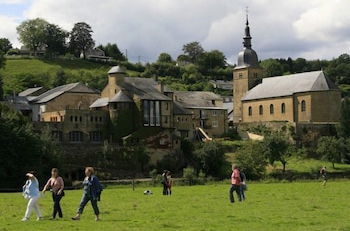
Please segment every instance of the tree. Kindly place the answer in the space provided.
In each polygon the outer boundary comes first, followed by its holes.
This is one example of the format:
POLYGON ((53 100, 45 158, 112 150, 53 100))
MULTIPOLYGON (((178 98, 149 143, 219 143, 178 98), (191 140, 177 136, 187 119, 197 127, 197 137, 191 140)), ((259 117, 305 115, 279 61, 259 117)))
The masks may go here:
POLYGON ((195 41, 184 45, 182 51, 183 49, 184 54, 188 55, 189 58, 192 63, 196 63, 199 57, 204 53, 204 49, 202 47, 199 42, 195 41))
POLYGON ((93 32, 91 28, 87 23, 83 22, 79 22, 74 25, 74 26, 71 32, 70 33, 70 41, 69 45, 72 52, 73 52, 78 58, 82 52, 83 55, 84 60, 86 57, 86 51, 93 48, 95 44, 94 40, 92 38, 92 34, 93 32))
POLYGON ((66 50, 66 40, 69 34, 58 26, 53 24, 47 24, 44 31, 44 44, 46 45, 47 53, 51 56, 53 55, 64 54, 66 50))
POLYGON ((266 169, 267 162, 264 155, 263 154, 263 148, 260 142, 254 141, 249 141, 249 142, 240 148, 236 153, 236 163, 241 171, 243 171, 246 175, 248 179, 256 180, 260 179, 264 176, 266 169))
POLYGON ((113 44, 109 43, 105 46, 101 45, 96 48, 98 48, 104 51, 106 56, 108 56, 114 58, 115 60, 122 61, 126 61, 126 57, 124 55, 119 49, 117 45, 118 44, 113 44))
POLYGON ((161 53, 158 58, 157 62, 162 63, 172 63, 173 60, 172 59, 171 55, 167 53, 161 53))
POLYGON ((343 147, 344 149, 342 142, 335 137, 331 136, 324 136, 326 137, 321 137, 318 141, 316 152, 324 159, 328 160, 328 161, 332 162, 333 169, 334 167, 335 169, 335 164, 336 162, 340 162, 342 158, 342 154, 344 150, 343 147))
POLYGON ((220 51, 218 50, 214 50, 209 52, 204 52, 198 59, 198 64, 201 70, 205 70, 204 71, 213 69, 218 68, 224 68, 226 65, 226 58, 224 54, 220 51))
POLYGON ((268 160, 271 165, 276 161, 280 161, 282 163, 283 167, 283 173, 285 170, 287 162, 287 158, 289 157, 290 152, 288 152, 289 146, 289 144, 287 138, 280 132, 273 132, 269 135, 264 137, 264 139, 262 143, 263 151, 265 156, 268 160))
POLYGON ((12 45, 10 41, 6 38, 0 38, 0 51, 1 51, 6 54, 11 48, 12 50, 12 45))
POLYGON ((268 77, 277 76, 283 75, 284 70, 283 69, 283 65, 282 67, 281 63, 274 59, 268 59, 261 62, 261 66, 263 67, 265 71, 265 75, 268 77))
POLYGON ((339 123, 338 131, 339 137, 350 138, 350 99, 348 98, 344 98, 341 104, 340 125, 339 123))
POLYGON ((17 32, 19 36, 19 41, 23 43, 23 45, 27 47, 29 49, 34 52, 34 56, 39 48, 42 48, 45 43, 45 29, 46 27, 49 23, 43 19, 39 18, 35 18, 37 19, 27 20, 21 23, 17 28, 17 32))
MULTIPOLYGON (((3 99, 4 94, 3 87, 3 82, 2 75, 0 72, 0 101, 4 100, 3 99)), ((1 50, 0 53, 0 69, 4 67, 5 63, 5 59, 4 54, 1 50)))

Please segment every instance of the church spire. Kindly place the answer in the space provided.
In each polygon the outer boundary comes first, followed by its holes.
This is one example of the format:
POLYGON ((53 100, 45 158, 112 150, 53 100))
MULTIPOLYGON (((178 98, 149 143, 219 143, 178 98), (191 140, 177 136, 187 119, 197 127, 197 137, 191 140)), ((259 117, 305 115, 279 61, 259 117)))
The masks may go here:
POLYGON ((243 38, 244 42, 243 40, 243 46, 246 48, 250 49, 251 47, 251 41, 252 37, 250 35, 249 21, 248 18, 248 6, 246 9, 246 21, 245 34, 243 38))

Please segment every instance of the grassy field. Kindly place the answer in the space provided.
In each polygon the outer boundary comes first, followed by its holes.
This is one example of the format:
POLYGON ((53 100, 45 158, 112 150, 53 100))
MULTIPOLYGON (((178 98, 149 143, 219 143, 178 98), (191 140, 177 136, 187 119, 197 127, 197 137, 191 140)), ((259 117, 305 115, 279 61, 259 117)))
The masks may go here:
POLYGON ((220 184, 215 185, 174 187, 172 197, 162 197, 160 188, 151 188, 155 195, 147 196, 142 195, 145 188, 136 188, 136 192, 128 188, 107 188, 104 192, 100 205, 102 221, 97 223, 93 220, 93 214, 90 204, 86 209, 81 221, 71 221, 69 217, 73 216, 80 199, 81 191, 67 191, 62 203, 65 216, 63 220, 51 221, 47 220, 51 211, 50 193, 40 200, 40 205, 45 215, 45 220, 37 222, 32 215, 32 220, 27 223, 20 222, 26 206, 26 202, 19 193, 8 193, 0 195, 0 231, 23 230, 29 231, 50 230, 99 230, 108 231, 131 230, 193 230, 197 231, 204 230, 222 231, 229 230, 305 230, 309 231, 316 230, 350 230, 350 221, 349 217, 350 211, 350 181, 344 181, 330 182, 324 189, 319 182, 314 182, 284 183, 265 184, 267 183, 250 184, 246 202, 232 204, 228 203, 228 185, 220 184))

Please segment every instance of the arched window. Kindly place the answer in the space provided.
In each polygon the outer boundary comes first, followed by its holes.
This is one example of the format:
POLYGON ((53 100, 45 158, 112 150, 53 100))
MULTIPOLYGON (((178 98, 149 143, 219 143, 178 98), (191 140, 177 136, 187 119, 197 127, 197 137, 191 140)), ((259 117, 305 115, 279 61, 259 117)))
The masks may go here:
POLYGON ((259 107, 259 115, 263 115, 263 106, 261 104, 259 107))
POLYGON ((305 100, 302 100, 301 103, 301 110, 302 112, 306 111, 306 104, 305 100))
POLYGON ((270 114, 274 114, 274 105, 272 104, 270 104, 270 114))
POLYGON ((248 111, 248 115, 251 116, 252 116, 252 108, 253 107, 249 106, 248 111))
POLYGON ((282 103, 281 106, 281 113, 284 114, 286 112, 285 103, 282 103))

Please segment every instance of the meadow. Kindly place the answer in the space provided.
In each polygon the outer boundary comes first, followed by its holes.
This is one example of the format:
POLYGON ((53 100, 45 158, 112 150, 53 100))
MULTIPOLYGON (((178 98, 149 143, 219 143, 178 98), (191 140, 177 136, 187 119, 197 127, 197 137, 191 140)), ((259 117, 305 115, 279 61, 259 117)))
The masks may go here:
POLYGON ((150 188, 154 194, 146 197, 143 193, 146 187, 137 187, 133 192, 131 187, 119 186, 108 187, 104 190, 100 204, 101 214, 101 222, 95 222, 91 206, 88 205, 80 221, 70 221, 70 217, 74 215, 82 193, 81 190, 67 191, 62 203, 65 217, 61 220, 49 221, 52 206, 49 192, 40 201, 41 208, 45 215, 45 219, 41 221, 35 221, 34 213, 29 222, 25 223, 20 221, 24 213, 26 202, 19 193, 0 193, 0 231, 23 230, 27 231, 52 230, 101 230, 105 231, 134 230, 193 230, 197 231, 206 230, 220 231, 233 230, 301 230, 350 230, 349 208, 350 200, 350 180, 330 181, 326 187, 322 187, 319 181, 284 183, 250 183, 246 202, 230 204, 228 198, 229 185, 221 183, 201 186, 174 186, 173 195, 168 197, 162 196, 160 187, 150 188))

